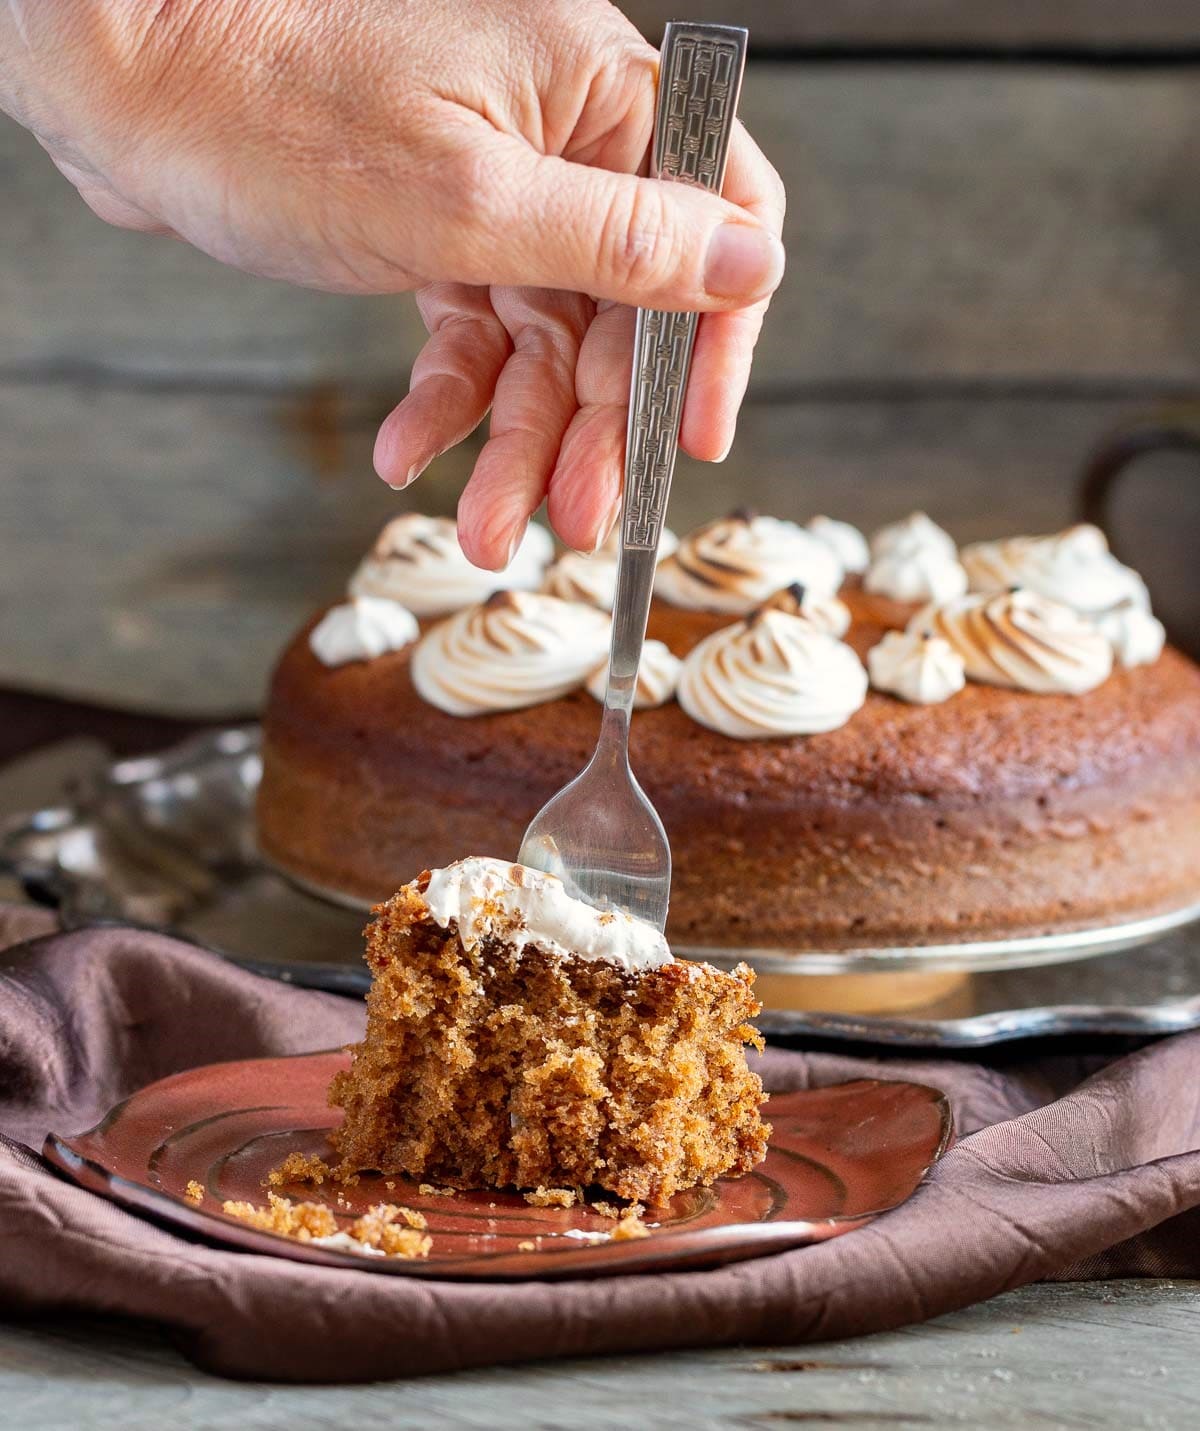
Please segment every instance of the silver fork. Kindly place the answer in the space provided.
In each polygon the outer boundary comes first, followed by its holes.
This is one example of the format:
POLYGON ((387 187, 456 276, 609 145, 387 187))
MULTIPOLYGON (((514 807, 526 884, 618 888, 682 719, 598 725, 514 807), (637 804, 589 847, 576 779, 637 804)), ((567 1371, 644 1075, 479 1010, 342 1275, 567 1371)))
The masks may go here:
MULTIPOLYGON (((661 534, 677 452, 680 417, 697 325, 697 314, 638 309, 627 435, 621 542, 613 614, 608 680, 597 750, 584 770, 545 805, 524 833, 519 862, 560 876, 570 893, 596 906, 618 908, 664 929, 668 912, 671 871, 670 847, 661 820, 633 774, 628 757, 629 726, 661 534)), ((690 183, 720 192, 744 66, 748 31, 742 28, 674 22, 666 27, 662 49, 651 175, 690 183)))

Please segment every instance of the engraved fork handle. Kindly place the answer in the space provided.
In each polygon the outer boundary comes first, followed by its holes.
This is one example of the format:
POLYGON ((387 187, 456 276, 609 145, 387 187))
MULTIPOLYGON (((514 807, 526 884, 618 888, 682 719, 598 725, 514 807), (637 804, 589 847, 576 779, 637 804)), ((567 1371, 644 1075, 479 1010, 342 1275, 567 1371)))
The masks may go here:
MULTIPOLYGON (((621 544, 616 585, 604 726, 627 734, 655 572, 657 552, 677 455, 680 420, 698 319, 698 314, 638 309, 627 433, 621 544)), ((744 68, 748 31, 738 27, 671 22, 664 33, 650 176, 689 183, 720 192, 744 68)))

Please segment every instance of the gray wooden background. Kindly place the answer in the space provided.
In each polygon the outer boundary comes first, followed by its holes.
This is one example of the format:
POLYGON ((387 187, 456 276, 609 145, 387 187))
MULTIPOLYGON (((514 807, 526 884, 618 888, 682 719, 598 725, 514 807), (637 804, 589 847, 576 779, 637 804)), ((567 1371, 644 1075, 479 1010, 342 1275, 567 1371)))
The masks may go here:
MULTIPOLYGON (((800 517, 822 509, 869 525, 923 504, 962 538, 1051 527, 1071 517, 1073 471, 1108 425, 1154 400, 1200 391, 1200 8, 1193 1, 1039 0, 695 0, 689 14, 746 20, 756 40, 742 111, 789 185, 789 272, 770 316, 738 441, 724 467, 682 466, 671 519, 682 528, 740 502, 800 517)), ((380 523, 406 501, 449 512, 469 466, 470 452, 445 457, 407 500, 388 492, 370 471, 374 425, 403 390, 421 329, 408 299, 348 299, 296 290, 232 273, 174 243, 110 230, 91 217, 29 136, 0 120, 0 682, 167 710, 221 714, 254 708, 275 650, 313 603, 331 596, 380 523)), ((1122 542, 1176 623, 1200 622, 1192 556, 1200 509, 1196 464, 1182 458, 1146 463, 1123 506, 1122 542)), ((655 35, 672 5, 646 0, 629 9, 655 35)))

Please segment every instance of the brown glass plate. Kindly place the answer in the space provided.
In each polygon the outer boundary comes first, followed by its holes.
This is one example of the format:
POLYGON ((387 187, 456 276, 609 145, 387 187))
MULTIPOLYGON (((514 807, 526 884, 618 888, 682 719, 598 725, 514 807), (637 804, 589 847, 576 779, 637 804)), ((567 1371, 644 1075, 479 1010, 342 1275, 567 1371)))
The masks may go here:
POLYGON ((753 1173, 675 1196, 667 1207, 646 1210, 649 1238, 613 1241, 612 1222, 588 1208, 533 1208, 516 1193, 484 1192, 422 1196, 413 1180, 369 1175, 345 1190, 284 1185, 277 1190, 295 1199, 326 1202, 343 1226, 375 1202, 399 1203, 425 1213, 433 1243, 428 1260, 400 1260, 327 1249, 251 1228, 220 1210, 225 1199, 266 1203, 266 1175, 290 1153, 325 1154, 327 1132, 338 1116, 326 1103, 327 1086, 347 1055, 330 1052, 293 1057, 224 1063, 193 1069, 152 1084, 115 1108, 95 1129, 69 1137, 48 1136, 45 1156, 79 1185, 200 1238, 251 1251, 338 1267, 419 1277, 486 1279, 576 1276, 717 1265, 830 1238, 857 1228, 907 1199, 952 1140, 949 1102, 938 1090, 917 1084, 868 1080, 774 1096, 767 1110, 774 1130, 767 1158, 753 1173), (199 1205, 185 1197, 191 1180, 205 1189, 199 1205))

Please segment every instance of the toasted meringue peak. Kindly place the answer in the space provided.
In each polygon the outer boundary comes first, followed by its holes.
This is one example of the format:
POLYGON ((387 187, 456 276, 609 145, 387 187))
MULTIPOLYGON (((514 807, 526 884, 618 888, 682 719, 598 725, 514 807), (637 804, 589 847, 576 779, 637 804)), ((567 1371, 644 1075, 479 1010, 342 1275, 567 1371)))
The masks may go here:
POLYGON ((930 605, 914 616, 907 629, 918 634, 927 630, 944 639, 960 654, 969 680, 1040 694, 1060 693, 1081 694, 1097 687, 1111 674, 1113 655, 1110 643, 1091 622, 1063 604, 1022 588, 993 595, 972 594, 944 604, 930 605))
POLYGON ((412 612, 398 602, 378 597, 357 597, 328 610, 309 634, 310 649, 325 666, 335 667, 357 661, 366 661, 405 647, 418 638, 419 626, 412 612))
POLYGON ((903 602, 945 601, 963 594, 967 589, 966 574, 957 559, 957 549, 951 537, 921 512, 915 512, 905 519, 879 530, 871 539, 872 561, 864 577, 864 589, 903 602))
POLYGON ((829 546, 795 523, 743 510, 699 528, 683 538, 675 554, 659 564, 655 590, 663 600, 688 609, 747 614, 780 588, 799 581, 821 595, 833 595, 839 588, 843 575, 841 563, 829 546))
POLYGON ((846 573, 858 574, 866 570, 870 560, 869 546, 863 533, 852 524, 817 514, 805 524, 806 529, 829 547, 837 557, 846 573))
POLYGON ((962 558, 972 592, 995 592, 1019 586, 1088 614, 1096 614, 1128 602, 1149 611, 1149 594, 1141 577, 1111 554, 1104 532, 1092 524, 1079 524, 1056 534, 1041 536, 1021 536, 969 545, 963 549, 962 558))
POLYGON ((1163 651, 1166 639, 1165 627, 1152 613, 1132 599, 1092 617, 1096 625, 1112 646, 1117 663, 1126 669, 1155 662, 1163 651))
POLYGON ((539 593, 517 591, 500 593, 441 622, 426 633, 412 655, 412 674, 415 687, 424 700, 452 715, 464 717, 531 706, 560 697, 581 686, 605 655, 609 643, 610 617, 592 607, 539 593))
POLYGON ((348 589, 352 596, 377 596, 399 601, 419 616, 441 615, 481 601, 496 590, 534 589, 541 583, 543 570, 553 553, 553 542, 545 528, 531 523, 508 566, 500 573, 477 568, 467 559, 458 542, 456 524, 452 519, 408 513, 391 520, 383 529, 371 551, 352 576, 348 589))
POLYGON ((958 652, 943 638, 926 629, 921 631, 889 631, 866 655, 871 684, 874 688, 915 704, 934 704, 944 702, 966 685, 964 663, 958 652))
MULTIPOLYGON (((634 707, 638 709, 651 708, 663 705, 674 697, 682 663, 663 642, 651 639, 644 642, 634 693, 634 707)), ((608 677, 608 663, 606 659, 588 678, 587 689, 597 701, 604 702, 608 677)))
POLYGON ((835 596, 820 596, 798 582, 790 585, 771 595, 759 609, 779 610, 804 620, 819 631, 840 638, 848 631, 852 620, 849 608, 835 596))
POLYGON ((683 663, 676 697, 686 713, 699 723, 733 738, 746 739, 815 733, 832 730, 844 724, 863 703, 867 689, 867 674, 854 651, 836 638, 814 629, 808 622, 779 610, 763 609, 746 621, 718 630, 697 645, 683 663))

